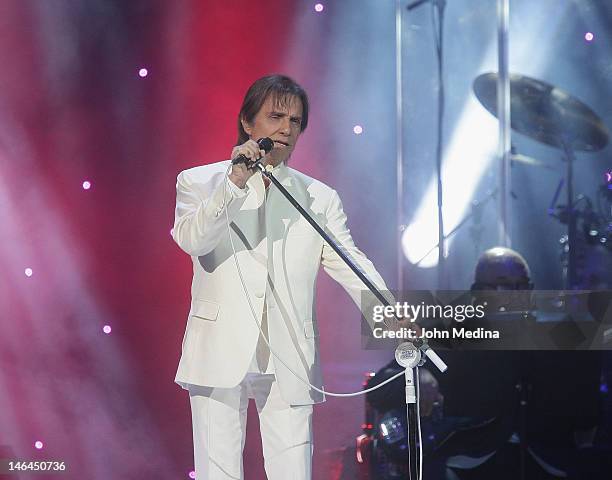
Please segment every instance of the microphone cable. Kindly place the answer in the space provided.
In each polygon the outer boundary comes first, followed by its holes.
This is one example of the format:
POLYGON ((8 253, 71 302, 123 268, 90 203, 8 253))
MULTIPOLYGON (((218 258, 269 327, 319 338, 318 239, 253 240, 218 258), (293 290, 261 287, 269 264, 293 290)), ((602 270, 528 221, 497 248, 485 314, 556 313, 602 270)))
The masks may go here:
MULTIPOLYGON (((265 334, 262 329, 256 313, 241 270, 232 236, 228 211, 227 206, 225 212, 226 225, 232 251, 233 257, 244 293, 250 308, 251 316, 257 326, 261 336, 269 349, 272 355, 300 381, 317 392, 334 397, 351 397, 366 394, 379 388, 394 380, 404 374, 404 370, 381 383, 368 389, 355 392, 341 393, 328 391, 318 388, 293 370, 277 353, 271 346, 265 334)), ((224 178, 223 204, 226 206, 227 190, 227 182, 230 181, 228 176, 232 166, 231 161, 224 178)))
MULTIPOLYGON (((261 335, 270 352, 292 375, 310 388, 324 395, 328 395, 332 397, 352 397, 367 394, 380 388, 405 374, 405 368, 395 375, 375 386, 367 389, 354 392, 333 392, 318 388, 292 369, 277 353, 270 344, 268 339, 262 329, 261 324, 256 313, 241 270, 232 236, 229 217, 226 200, 227 200, 227 182, 231 181, 228 176, 232 166, 231 160, 224 177, 223 203, 225 212, 226 225, 234 261, 240 280, 241 285, 248 303, 252 319, 256 324, 261 335)), ((416 411, 417 413, 416 418, 418 433, 419 467, 418 480, 422 479, 423 453, 419 403, 420 399, 419 367, 415 367, 415 371, 416 379, 415 383, 416 411)))

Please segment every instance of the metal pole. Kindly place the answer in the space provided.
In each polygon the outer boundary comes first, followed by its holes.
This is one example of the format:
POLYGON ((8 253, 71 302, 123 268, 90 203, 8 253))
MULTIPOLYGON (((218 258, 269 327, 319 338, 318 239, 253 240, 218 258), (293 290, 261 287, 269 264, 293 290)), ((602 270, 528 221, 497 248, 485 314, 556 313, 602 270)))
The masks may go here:
POLYGON ((498 245, 507 247, 511 247, 509 215, 510 193, 511 189, 510 183, 511 127, 511 101, 510 82, 508 66, 509 0, 498 0, 497 5, 498 27, 498 62, 497 107, 499 122, 499 139, 498 152, 499 164, 498 187, 499 196, 498 201, 499 214, 498 219, 498 245))
POLYGON ((577 242, 577 219, 574 204, 575 203, 573 186, 574 180, 574 168, 575 156, 572 147, 568 140, 564 138, 563 143, 563 147, 566 155, 567 169, 567 204, 566 211, 568 226, 568 232, 567 245, 569 248, 567 260, 567 267, 564 283, 564 288, 569 290, 576 287, 577 283, 577 254, 576 250, 577 242))
POLYGON ((402 69, 402 9, 401 0, 396 0, 396 110, 396 168, 397 212, 397 291, 402 293, 404 286, 404 274, 405 258, 402 243, 402 237, 405 229, 404 206, 404 195, 403 152, 403 103, 402 88, 403 84, 402 69))
POLYGON ((438 288, 443 290, 448 288, 448 280, 446 272, 445 243, 443 208, 444 203, 443 194, 442 166, 444 121, 445 101, 445 88, 443 72, 443 64, 444 56, 443 52, 444 42, 444 13, 446 5, 446 0, 431 0, 438 15, 438 31, 434 32, 437 38, 436 44, 436 48, 438 72, 438 103, 437 126, 436 165, 438 221, 438 288))

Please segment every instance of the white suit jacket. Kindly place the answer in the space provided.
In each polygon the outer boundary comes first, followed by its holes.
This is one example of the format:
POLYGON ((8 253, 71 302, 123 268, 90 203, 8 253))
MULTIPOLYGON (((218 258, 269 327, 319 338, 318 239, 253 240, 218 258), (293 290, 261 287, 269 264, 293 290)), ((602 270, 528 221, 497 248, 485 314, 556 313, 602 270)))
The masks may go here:
MULTIPOLYGON (((173 238, 183 251, 192 256, 193 265, 192 300, 175 381, 185 389, 190 384, 225 388, 234 387, 245 377, 254 354, 259 332, 242 287, 229 240, 226 216, 227 212, 237 257, 257 319, 261 322, 264 305, 267 309, 269 340, 273 350, 298 374, 320 388, 322 383, 318 344, 318 330, 315 315, 315 284, 320 265, 343 286, 358 305, 364 284, 272 184, 266 193, 261 175, 257 173, 248 180, 246 192, 235 192, 226 185, 229 160, 182 171, 177 177, 177 196, 173 238)), ((387 288, 370 261, 356 248, 346 225, 346 218, 337 192, 326 185, 282 164, 274 169, 275 176, 328 233, 339 242, 371 280, 381 289, 387 288)), ((323 402, 324 396, 308 387, 271 355, 281 395, 291 405, 323 402)))

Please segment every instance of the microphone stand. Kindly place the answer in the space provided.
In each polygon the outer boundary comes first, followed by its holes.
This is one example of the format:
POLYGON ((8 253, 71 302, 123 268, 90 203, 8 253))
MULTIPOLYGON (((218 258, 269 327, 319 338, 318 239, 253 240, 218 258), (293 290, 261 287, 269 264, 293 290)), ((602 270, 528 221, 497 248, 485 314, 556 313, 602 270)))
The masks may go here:
POLYGON ((438 17, 437 31, 435 34, 438 82, 437 134, 436 157, 437 197, 438 223, 438 287, 445 290, 447 280, 446 273, 445 256, 445 243, 443 211, 442 158, 443 128, 443 123, 445 104, 445 97, 443 75, 443 53, 444 13, 446 5, 446 0, 416 0, 408 5, 406 8, 409 12, 427 2, 431 2, 433 7, 437 9, 438 17))
MULTIPOLYGON (((407 413, 410 449, 409 459, 410 471, 416 473, 408 478, 412 480, 417 480, 416 471, 417 462, 416 451, 416 424, 418 420, 416 407, 417 397, 414 385, 414 377, 411 366, 406 365, 405 359, 409 357, 418 357, 417 364, 423 364, 422 353, 442 372, 447 371, 447 366, 434 350, 421 340, 417 339, 412 343, 406 342, 397 347, 395 355, 396 359, 401 366, 405 367, 406 386, 407 413)), ((389 302, 378 289, 345 252, 324 230, 275 177, 272 173, 273 169, 272 165, 264 166, 259 159, 248 168, 257 169, 271 181, 283 195, 289 201, 357 276, 383 305, 390 306, 389 302)))
MULTIPOLYGON (((447 240, 460 230, 469 220, 476 217, 482 210, 487 203, 492 199, 496 197, 498 190, 496 187, 493 191, 488 191, 485 197, 481 200, 473 202, 471 212, 464 217, 448 234, 444 236, 444 239, 447 240)), ((439 247, 439 244, 436 244, 416 261, 414 265, 419 265, 429 254, 439 247)))
POLYGON ((418 413, 418 374, 416 383, 415 380, 414 369, 423 365, 425 361, 422 357, 421 352, 416 346, 408 342, 404 342, 397 347, 395 353, 395 358, 398 364, 405 368, 405 379, 406 411, 408 430, 408 453, 409 479, 420 480, 418 472, 421 467, 417 444, 418 444, 416 426, 420 421, 418 413))

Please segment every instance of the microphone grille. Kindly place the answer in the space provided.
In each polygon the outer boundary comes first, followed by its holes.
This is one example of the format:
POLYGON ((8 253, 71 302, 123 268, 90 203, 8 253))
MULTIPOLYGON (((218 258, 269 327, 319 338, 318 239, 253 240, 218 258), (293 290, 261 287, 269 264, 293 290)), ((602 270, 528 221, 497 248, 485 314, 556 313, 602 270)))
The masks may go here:
POLYGON ((272 149, 274 145, 274 143, 271 139, 267 137, 262 137, 264 138, 260 138, 257 142, 260 148, 266 152, 267 153, 269 153, 272 149))

